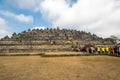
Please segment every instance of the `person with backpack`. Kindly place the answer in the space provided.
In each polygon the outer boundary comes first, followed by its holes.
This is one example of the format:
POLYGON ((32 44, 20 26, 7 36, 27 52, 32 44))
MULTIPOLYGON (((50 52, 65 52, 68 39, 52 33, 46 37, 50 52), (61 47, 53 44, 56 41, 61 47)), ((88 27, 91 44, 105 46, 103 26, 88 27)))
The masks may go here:
POLYGON ((117 44, 114 48, 114 54, 117 55, 118 55, 118 48, 117 44))
POLYGON ((118 48, 118 55, 120 55, 120 45, 118 48))
POLYGON ((100 54, 101 53, 101 49, 99 45, 97 48, 97 52, 100 54))
POLYGON ((110 54, 114 54, 114 49, 111 45, 109 49, 110 53, 110 54))
POLYGON ((105 53, 107 53, 108 55, 109 51, 109 47, 107 45, 105 48, 105 53))
POLYGON ((105 52, 105 48, 104 47, 101 48, 102 50, 103 55, 105 52))

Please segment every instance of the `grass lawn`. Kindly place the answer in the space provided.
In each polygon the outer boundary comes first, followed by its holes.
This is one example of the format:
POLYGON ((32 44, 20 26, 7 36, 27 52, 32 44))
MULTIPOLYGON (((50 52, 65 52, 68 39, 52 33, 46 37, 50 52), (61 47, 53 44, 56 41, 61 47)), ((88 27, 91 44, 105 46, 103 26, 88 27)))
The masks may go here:
POLYGON ((95 56, 85 56, 67 57, 49 57, 31 56, 0 56, 0 80, 120 80, 120 57, 116 57, 101 55, 97 56, 99 55, 95 56))

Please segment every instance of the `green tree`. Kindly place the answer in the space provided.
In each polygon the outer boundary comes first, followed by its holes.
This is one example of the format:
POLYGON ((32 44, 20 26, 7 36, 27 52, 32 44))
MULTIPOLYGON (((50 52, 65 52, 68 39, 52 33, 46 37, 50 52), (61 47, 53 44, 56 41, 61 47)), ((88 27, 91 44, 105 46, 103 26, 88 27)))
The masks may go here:
POLYGON ((116 44, 118 42, 116 42, 118 39, 118 37, 114 35, 112 35, 109 37, 104 39, 104 42, 109 43, 116 44))

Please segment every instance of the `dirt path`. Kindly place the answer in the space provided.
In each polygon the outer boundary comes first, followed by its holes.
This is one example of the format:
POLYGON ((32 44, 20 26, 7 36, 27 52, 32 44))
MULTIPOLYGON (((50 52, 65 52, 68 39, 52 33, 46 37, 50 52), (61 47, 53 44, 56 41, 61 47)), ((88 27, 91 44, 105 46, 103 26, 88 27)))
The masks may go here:
POLYGON ((120 59, 119 57, 103 56, 88 56, 70 57, 59 57, 45 58, 38 56, 0 56, 0 80, 120 80, 119 76, 120 72, 120 59))

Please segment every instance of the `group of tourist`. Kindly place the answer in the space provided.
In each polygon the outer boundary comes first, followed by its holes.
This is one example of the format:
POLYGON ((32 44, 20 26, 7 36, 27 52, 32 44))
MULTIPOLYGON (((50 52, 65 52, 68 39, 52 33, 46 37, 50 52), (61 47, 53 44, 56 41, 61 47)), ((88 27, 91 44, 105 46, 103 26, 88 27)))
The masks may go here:
POLYGON ((71 51, 84 52, 88 53, 92 53, 105 54, 111 54, 120 55, 120 46, 118 45, 113 46, 112 44, 112 46, 104 45, 100 46, 92 45, 88 44, 90 45, 81 45, 77 42, 76 44, 72 45, 71 46, 71 51))

